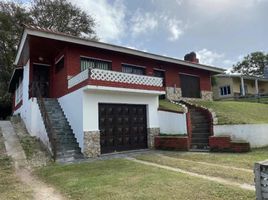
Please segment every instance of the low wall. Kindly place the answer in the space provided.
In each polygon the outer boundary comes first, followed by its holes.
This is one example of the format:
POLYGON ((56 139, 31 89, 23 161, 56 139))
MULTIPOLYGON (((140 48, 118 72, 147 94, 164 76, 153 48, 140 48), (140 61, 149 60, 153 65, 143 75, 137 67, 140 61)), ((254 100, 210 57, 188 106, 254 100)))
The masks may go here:
POLYGON ((252 147, 254 148, 259 147, 268 146, 268 124, 243 124, 239 125, 218 125, 214 126, 214 136, 230 136, 232 140, 244 140, 250 143, 251 149, 252 147))
POLYGON ((51 148, 49 140, 41 114, 39 107, 37 103, 37 99, 35 98, 31 98, 26 102, 24 101, 22 106, 16 114, 20 114, 21 117, 25 124, 27 130, 31 136, 35 136, 41 140, 46 147, 51 151, 51 148))
POLYGON ((166 150, 186 151, 190 150, 189 149, 189 141, 188 136, 155 136, 155 149, 166 150))
POLYGON ((158 117, 160 129, 160 133, 172 135, 182 135, 187 134, 186 115, 185 113, 169 112, 171 111, 158 110, 158 117))

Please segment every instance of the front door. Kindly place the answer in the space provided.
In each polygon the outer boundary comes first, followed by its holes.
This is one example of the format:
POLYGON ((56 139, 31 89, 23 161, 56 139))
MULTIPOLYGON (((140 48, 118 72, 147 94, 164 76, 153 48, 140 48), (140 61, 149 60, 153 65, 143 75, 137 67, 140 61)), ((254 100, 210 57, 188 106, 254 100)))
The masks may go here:
POLYGON ((37 88, 38 90, 38 87, 42 97, 49 97, 49 68, 50 70, 49 66, 46 66, 34 64, 33 67, 33 96, 37 96, 37 88))
POLYGON ((99 104, 99 123, 101 146, 101 153, 108 153, 117 151, 121 151, 147 148, 147 128, 146 109, 146 105, 140 105, 118 104, 99 104))

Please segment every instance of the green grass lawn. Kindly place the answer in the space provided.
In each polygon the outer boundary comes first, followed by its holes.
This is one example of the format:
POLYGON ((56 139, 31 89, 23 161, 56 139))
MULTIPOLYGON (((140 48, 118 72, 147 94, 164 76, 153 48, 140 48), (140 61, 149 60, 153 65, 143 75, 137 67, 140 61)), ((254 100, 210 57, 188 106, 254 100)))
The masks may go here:
POLYGON ((98 161, 90 163, 75 164, 69 165, 53 165, 42 168, 36 171, 37 175, 43 179, 43 180, 57 188, 70 199, 95 199, 108 200, 155 199, 163 200, 178 199, 218 200, 222 199, 229 200, 233 199, 238 200, 254 199, 254 192, 244 190, 193 177, 183 174, 148 166, 122 159, 114 159, 112 160, 98 161))
POLYGON ((219 166, 218 167, 212 166, 207 165, 202 163, 196 163, 195 161, 185 160, 181 160, 177 158, 179 157, 166 155, 158 154, 148 155, 144 154, 146 155, 141 155, 136 157, 137 159, 151 162, 176 168, 178 168, 195 173, 196 173, 209 176, 217 177, 226 179, 233 182, 241 183, 241 184, 245 183, 249 184, 254 185, 254 177, 253 172, 248 172, 237 170, 231 170, 225 167, 219 166))
POLYGON ((262 98, 257 99, 259 98, 245 98, 237 99, 237 101, 248 102, 254 102, 259 103, 268 104, 268 97, 260 97, 262 98))
POLYGON ((165 155, 171 156, 177 158, 185 159, 194 161, 198 161, 211 163, 216 164, 230 166, 241 168, 249 169, 253 169, 254 162, 266 160, 268 159, 268 147, 264 148, 252 149, 252 151, 247 153, 205 153, 183 152, 173 152, 167 151, 166 150, 165 155))
POLYGON ((165 100, 159 100, 159 109, 161 109, 173 111, 180 112, 184 112, 184 110, 182 106, 172 103, 168 100, 164 99, 165 100))
POLYGON ((268 123, 268 105, 266 104, 254 103, 249 102, 227 101, 192 101, 193 103, 204 106, 204 107, 213 109, 217 116, 219 124, 223 125, 224 124, 257 124, 268 123))
POLYGON ((12 164, 11 158, 6 155, 6 153, 4 143, 1 132, 1 129, 0 132, 0 199, 3 200, 21 200, 32 199, 31 194, 31 193, 27 187, 25 186, 16 178, 12 164))

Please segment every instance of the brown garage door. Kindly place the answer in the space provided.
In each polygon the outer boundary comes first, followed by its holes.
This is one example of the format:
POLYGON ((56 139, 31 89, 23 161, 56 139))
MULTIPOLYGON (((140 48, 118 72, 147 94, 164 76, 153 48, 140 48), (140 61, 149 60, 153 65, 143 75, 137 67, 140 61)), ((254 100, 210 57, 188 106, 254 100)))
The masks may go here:
POLYGON ((121 151, 138 149, 147 148, 147 128, 146 109, 146 105, 140 105, 118 104, 99 104, 99 122, 101 149, 101 153, 108 153, 117 151, 121 151))
POLYGON ((195 76, 180 74, 180 78, 182 94, 182 97, 195 98, 200 98, 200 78, 196 76, 195 76))

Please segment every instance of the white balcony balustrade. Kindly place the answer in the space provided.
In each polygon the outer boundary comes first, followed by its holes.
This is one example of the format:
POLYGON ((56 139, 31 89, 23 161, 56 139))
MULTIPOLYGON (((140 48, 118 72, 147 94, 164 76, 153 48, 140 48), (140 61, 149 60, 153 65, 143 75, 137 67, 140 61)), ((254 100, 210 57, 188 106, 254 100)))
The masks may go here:
POLYGON ((163 87, 163 80, 162 78, 149 76, 132 74, 125 73, 107 70, 95 69, 87 69, 68 80, 68 88, 74 87, 76 85, 88 79, 104 81, 122 83, 139 85, 150 86, 159 87, 163 87))

